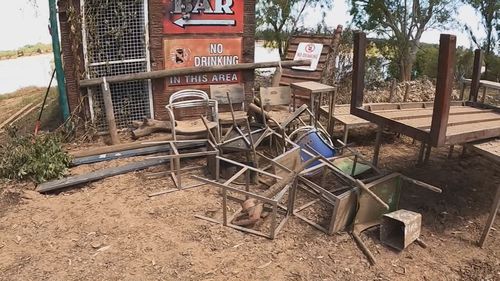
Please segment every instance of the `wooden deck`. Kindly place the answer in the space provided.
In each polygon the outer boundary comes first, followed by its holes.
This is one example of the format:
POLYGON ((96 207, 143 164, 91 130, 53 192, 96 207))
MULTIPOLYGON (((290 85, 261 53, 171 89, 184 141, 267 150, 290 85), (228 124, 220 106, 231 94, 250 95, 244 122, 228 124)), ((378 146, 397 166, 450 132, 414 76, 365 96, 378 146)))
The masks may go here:
MULTIPOLYGON (((449 145, 458 144, 491 137, 500 136, 500 112, 490 109, 472 107, 470 106, 456 105, 450 107, 450 110, 446 130, 445 144, 449 145)), ((396 109, 388 110, 369 111, 370 114, 377 116, 380 120, 384 119, 397 124, 402 128, 407 127, 408 129, 402 132, 414 137, 412 131, 416 132, 421 131, 422 135, 430 132, 432 122, 433 108, 429 108, 396 109)))
POLYGON ((350 113, 378 125, 377 141, 374 159, 377 157, 382 129, 386 128, 394 132, 404 134, 422 142, 427 147, 426 160, 430 152, 430 146, 437 147, 447 145, 461 144, 500 136, 500 108, 482 103, 477 103, 477 94, 480 83, 479 79, 481 67, 481 50, 476 50, 474 60, 470 99, 466 102, 456 102, 451 100, 453 87, 456 46, 456 36, 448 34, 441 34, 440 39, 438 62, 438 75, 436 83, 436 94, 432 103, 422 103, 399 105, 381 105, 377 104, 369 105, 364 104, 364 86, 366 49, 367 43, 366 34, 357 31, 354 35, 352 88, 350 113))

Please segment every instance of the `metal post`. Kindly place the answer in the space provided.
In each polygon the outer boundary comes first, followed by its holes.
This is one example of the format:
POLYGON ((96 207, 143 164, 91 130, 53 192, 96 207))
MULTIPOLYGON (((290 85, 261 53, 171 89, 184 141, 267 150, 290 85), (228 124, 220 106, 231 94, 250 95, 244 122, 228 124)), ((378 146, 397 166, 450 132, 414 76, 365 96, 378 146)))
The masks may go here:
POLYGON ((59 30, 57 21, 57 17, 56 0, 49 0, 50 22, 50 27, 52 39, 52 44, 56 74, 59 96, 59 102, 61 113, 62 113, 63 121, 66 121, 70 115, 68 102, 65 81, 65 77, 62 64, 60 45, 59 38, 59 30))

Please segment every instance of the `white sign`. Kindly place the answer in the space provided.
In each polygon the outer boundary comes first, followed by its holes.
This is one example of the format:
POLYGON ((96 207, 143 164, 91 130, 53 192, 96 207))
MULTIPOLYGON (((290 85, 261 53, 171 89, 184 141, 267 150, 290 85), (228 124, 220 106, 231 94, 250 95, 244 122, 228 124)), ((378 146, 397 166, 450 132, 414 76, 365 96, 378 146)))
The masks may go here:
POLYGON ((323 44, 307 43, 301 42, 298 46, 297 50, 294 57, 294 61, 297 60, 311 60, 311 66, 296 66, 292 67, 293 69, 311 71, 315 71, 317 67, 321 55, 323 44))

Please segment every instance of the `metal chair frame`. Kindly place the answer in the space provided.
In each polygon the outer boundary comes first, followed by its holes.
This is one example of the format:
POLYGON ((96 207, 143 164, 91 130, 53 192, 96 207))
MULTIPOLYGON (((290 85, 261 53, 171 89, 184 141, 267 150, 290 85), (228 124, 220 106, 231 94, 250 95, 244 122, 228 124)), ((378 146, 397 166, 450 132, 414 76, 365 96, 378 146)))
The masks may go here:
MULTIPOLYGON (((169 104, 165 106, 172 124, 172 135, 174 140, 177 140, 176 127, 176 121, 174 111, 176 109, 193 108, 198 107, 202 107, 207 109, 206 115, 208 115, 208 109, 210 109, 210 114, 213 122, 219 123, 218 116, 218 105, 217 101, 209 98, 207 93, 203 91, 194 89, 187 89, 178 91, 172 94, 169 99, 169 104), (182 101, 176 101, 182 99, 182 101)), ((217 131, 217 136, 220 140, 220 131, 216 125, 217 131)))

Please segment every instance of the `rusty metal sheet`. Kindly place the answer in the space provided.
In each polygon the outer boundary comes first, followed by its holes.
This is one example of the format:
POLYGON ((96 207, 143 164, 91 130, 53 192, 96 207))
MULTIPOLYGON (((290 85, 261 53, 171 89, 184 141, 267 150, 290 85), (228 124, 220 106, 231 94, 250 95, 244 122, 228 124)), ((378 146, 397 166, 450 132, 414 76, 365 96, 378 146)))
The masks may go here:
MULTIPOLYGON (((238 64, 242 58, 242 38, 237 37, 233 38, 195 38, 173 39, 164 39, 164 46, 165 69, 171 69, 189 67, 205 67, 238 64)), ((198 85, 219 84, 238 83, 241 77, 240 72, 228 71, 227 72, 184 75, 169 77, 166 81, 167 85, 171 86, 186 85, 198 85)))
POLYGON ((237 33, 243 33, 244 17, 244 0, 198 0, 194 1, 176 0, 163 0, 165 11, 165 15, 163 19, 163 32, 166 34, 204 34, 237 33))

